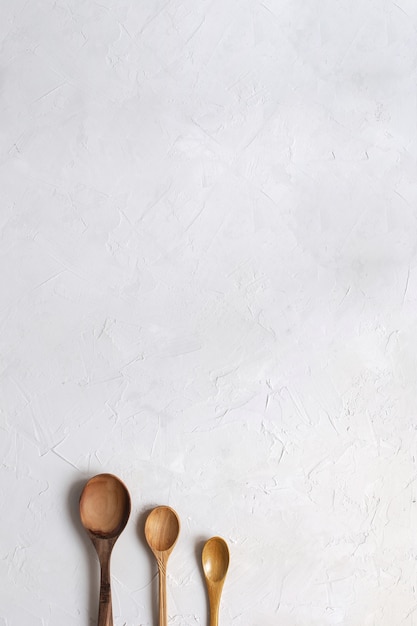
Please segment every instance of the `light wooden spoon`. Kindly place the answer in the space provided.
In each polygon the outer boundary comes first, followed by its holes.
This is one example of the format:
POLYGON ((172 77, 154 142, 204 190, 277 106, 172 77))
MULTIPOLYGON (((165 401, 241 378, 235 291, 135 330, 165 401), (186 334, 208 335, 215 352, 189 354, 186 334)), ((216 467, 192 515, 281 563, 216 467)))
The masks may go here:
POLYGON ((230 560, 228 547, 225 541, 219 537, 213 537, 205 543, 202 553, 202 562, 209 599, 210 611, 210 626, 218 626, 218 621, 220 601, 222 591, 230 560))
POLYGON ((167 506, 159 506, 152 510, 148 516, 145 525, 145 536, 148 544, 157 560, 159 573, 159 626, 167 626, 166 575, 167 561, 174 547, 178 537, 180 529, 180 524, 179 519, 175 511, 171 508, 167 506))
POLYGON ((111 591, 110 564, 111 553, 116 541, 125 527, 131 511, 131 502, 129 493, 125 485, 115 476, 111 474, 99 474, 87 482, 80 496, 80 513, 81 521, 89 536, 96 550, 99 559, 101 572, 98 626, 113 626, 111 591))

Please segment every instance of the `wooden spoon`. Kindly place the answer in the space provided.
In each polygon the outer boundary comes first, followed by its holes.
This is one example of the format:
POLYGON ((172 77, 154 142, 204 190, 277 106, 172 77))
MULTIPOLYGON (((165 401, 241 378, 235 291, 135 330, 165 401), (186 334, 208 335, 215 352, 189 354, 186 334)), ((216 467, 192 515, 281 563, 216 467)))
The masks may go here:
POLYGON ((218 626, 218 621, 220 601, 222 591, 230 560, 228 547, 225 541, 219 537, 213 537, 204 544, 202 555, 202 562, 209 599, 210 611, 210 626, 218 626))
POLYGON ((167 506, 159 506, 152 510, 148 516, 145 525, 145 537, 158 563, 159 577, 159 626, 167 626, 167 610, 166 587, 166 568, 168 559, 174 547, 178 537, 180 529, 180 524, 179 519, 175 511, 171 508, 167 506))
POLYGON ((96 550, 99 559, 101 572, 98 626, 113 626, 111 593, 110 562, 111 553, 116 541, 125 527, 129 517, 131 509, 130 495, 125 485, 115 476, 111 474, 99 474, 87 482, 80 496, 80 513, 81 521, 89 536, 96 550))

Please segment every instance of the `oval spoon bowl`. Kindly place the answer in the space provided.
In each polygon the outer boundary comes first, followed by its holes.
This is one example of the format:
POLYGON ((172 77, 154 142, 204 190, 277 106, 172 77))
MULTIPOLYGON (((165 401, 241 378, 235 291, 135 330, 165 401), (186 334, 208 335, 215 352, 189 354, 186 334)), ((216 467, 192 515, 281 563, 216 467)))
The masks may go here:
POLYGON ((175 511, 171 508, 167 506, 159 506, 152 510, 148 516, 145 525, 145 536, 148 543, 153 552, 164 552, 172 550, 178 538, 180 529, 180 524, 179 519, 175 511))
POLYGON ((202 558, 203 567, 206 579, 213 583, 218 583, 223 580, 224 581, 229 565, 230 558, 227 543, 220 537, 213 537, 206 542, 203 549, 202 558))
POLYGON ((88 481, 83 490, 80 499, 80 513, 81 521, 85 529, 90 533, 96 536, 104 538, 111 538, 117 536, 122 532, 126 525, 130 515, 131 505, 130 497, 126 487, 121 480, 111 474, 99 474, 88 481))

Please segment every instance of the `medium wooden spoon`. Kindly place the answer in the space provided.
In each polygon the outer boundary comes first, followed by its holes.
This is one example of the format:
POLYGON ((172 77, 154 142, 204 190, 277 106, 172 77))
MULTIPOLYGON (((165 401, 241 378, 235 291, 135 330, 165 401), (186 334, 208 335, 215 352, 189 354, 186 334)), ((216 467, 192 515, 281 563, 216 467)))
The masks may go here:
POLYGON ((167 561, 174 547, 178 537, 180 529, 180 524, 179 519, 175 511, 171 508, 167 506, 159 506, 152 510, 148 516, 145 525, 145 537, 158 563, 159 577, 159 626, 167 626, 166 575, 167 561))
POLYGON ((99 559, 101 572, 99 610, 98 619, 98 626, 113 626, 111 593, 110 560, 112 550, 116 541, 125 527, 129 517, 131 509, 130 495, 125 485, 115 476, 111 474, 99 474, 87 482, 80 496, 80 513, 81 521, 89 536, 96 550, 99 559))
POLYGON ((225 541, 219 537, 213 537, 204 544, 202 555, 202 562, 209 599, 210 611, 210 626, 218 626, 218 621, 220 601, 222 591, 230 560, 228 547, 225 541))

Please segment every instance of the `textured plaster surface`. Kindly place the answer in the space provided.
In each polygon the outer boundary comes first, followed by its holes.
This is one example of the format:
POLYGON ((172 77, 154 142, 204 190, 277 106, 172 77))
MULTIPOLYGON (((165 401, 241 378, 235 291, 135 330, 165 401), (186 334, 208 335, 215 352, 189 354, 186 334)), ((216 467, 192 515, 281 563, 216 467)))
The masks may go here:
POLYGON ((132 518, 114 550, 112 565, 115 626, 155 626, 156 567, 143 541, 144 516, 152 506, 165 503, 176 509, 182 522, 181 536, 168 564, 169 625, 206 626, 207 604, 199 564, 202 542, 212 535, 223 535, 231 549, 231 565, 221 604, 221 626, 417 626, 417 228, 416 107, 417 5, 413 0, 99 0, 3 0, 0 5, 0 459, 0 626, 88 626, 97 620, 98 572, 95 556, 78 523, 77 502, 83 483, 94 474, 112 471, 124 480, 132 494, 132 518))

